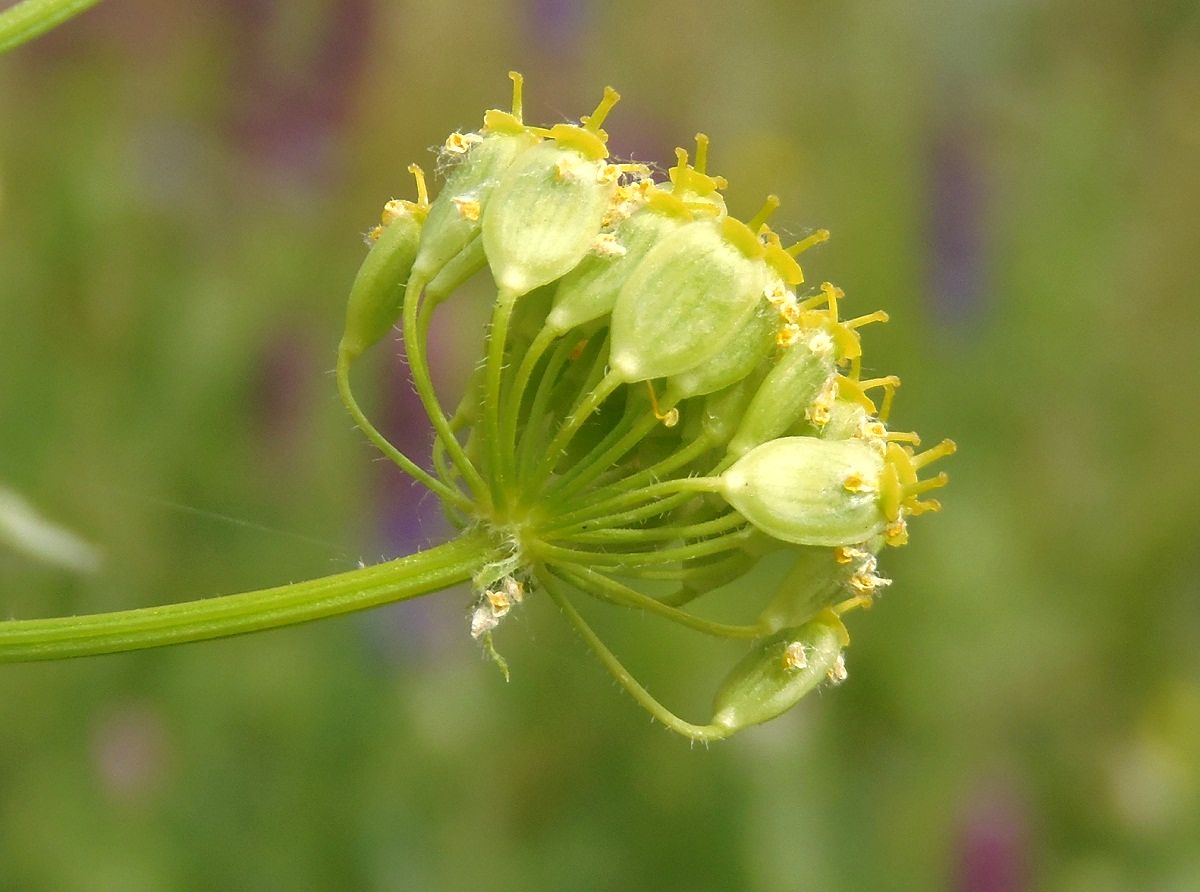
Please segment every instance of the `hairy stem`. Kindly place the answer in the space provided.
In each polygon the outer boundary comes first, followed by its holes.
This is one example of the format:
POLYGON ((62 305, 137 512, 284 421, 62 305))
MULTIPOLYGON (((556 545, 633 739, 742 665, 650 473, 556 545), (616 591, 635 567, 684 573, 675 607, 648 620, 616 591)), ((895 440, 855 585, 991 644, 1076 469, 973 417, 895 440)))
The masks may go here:
POLYGON ((59 659, 127 651, 237 635, 339 615, 429 594, 469 579, 481 565, 498 557, 500 551, 485 532, 475 528, 448 543, 392 561, 326 577, 271 588, 161 606, 81 616, 0 622, 0 663, 59 659))

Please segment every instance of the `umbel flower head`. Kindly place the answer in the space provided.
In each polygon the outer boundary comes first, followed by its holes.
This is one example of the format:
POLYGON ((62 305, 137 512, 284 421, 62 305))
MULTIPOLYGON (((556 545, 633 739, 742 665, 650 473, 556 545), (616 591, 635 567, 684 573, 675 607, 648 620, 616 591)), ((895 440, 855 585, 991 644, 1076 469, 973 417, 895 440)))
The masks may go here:
POLYGON ((531 596, 548 595, 613 675, 637 700, 671 728, 696 739, 715 739, 781 714, 821 682, 845 678, 846 613, 870 605, 888 581, 877 573, 877 554, 907 541, 909 519, 941 507, 925 494, 947 482, 925 468, 955 450, 950 440, 920 452, 917 434, 888 429, 896 377, 863 377, 861 329, 888 318, 882 310, 845 318, 842 291, 832 284, 807 285, 797 257, 829 236, 821 229, 788 246, 768 223, 779 202, 773 195, 748 222, 729 215, 723 195, 728 183, 707 170, 708 139, 697 134, 693 158, 681 147, 664 178, 645 165, 613 162, 602 126, 619 97, 610 87, 591 116, 545 128, 524 123, 520 76, 515 73, 511 111, 488 110, 478 132, 450 134, 437 159, 446 181, 432 201, 416 165, 416 201, 389 201, 351 295, 339 363, 339 384, 359 424, 395 461, 441 496, 451 520, 463 529, 484 530, 499 549, 477 569, 468 629, 498 661, 492 638, 507 616, 531 596), (665 708, 626 671, 573 605, 580 595, 663 618, 709 635, 746 640, 749 650, 717 692, 708 724, 688 724, 665 708), (383 440, 354 403, 347 380, 350 364, 400 322, 414 382, 435 431, 433 473, 418 467, 383 440), (426 358, 432 314, 441 307, 452 313, 459 286, 478 274, 489 276, 496 290, 480 364, 459 407, 447 413, 433 391, 426 358), (688 611, 689 602, 740 579, 768 552, 782 552, 790 568, 767 597, 739 588, 748 620, 742 626, 712 622, 688 611))

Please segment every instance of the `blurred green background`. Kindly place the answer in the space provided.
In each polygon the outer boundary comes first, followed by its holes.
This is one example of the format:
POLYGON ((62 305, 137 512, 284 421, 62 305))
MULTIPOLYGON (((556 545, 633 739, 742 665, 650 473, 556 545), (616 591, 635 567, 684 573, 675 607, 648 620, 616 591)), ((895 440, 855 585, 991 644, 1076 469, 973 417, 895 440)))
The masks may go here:
MULTIPOLYGON (((435 504, 375 457, 336 402, 331 372, 345 295, 382 202, 412 189, 404 166, 508 98, 508 68, 527 74, 526 117, 545 124, 590 111, 606 82, 625 94, 608 124, 617 154, 663 161, 704 128, 736 213, 752 214, 768 190, 783 196, 783 227, 828 226, 834 240, 807 260, 809 279, 838 281, 857 313, 886 306, 894 322, 865 333, 868 365, 904 378, 894 422, 959 441, 944 513, 917 522, 911 547, 887 553, 882 568, 897 581, 874 611, 853 616, 848 684, 811 697, 782 719, 705 750, 664 732, 613 686, 547 603, 533 602, 500 635, 514 678, 507 686, 466 634, 465 591, 257 637, 59 664, 0 667, 0 890, 315 889, 729 889, 1194 890, 1200 887, 1200 464, 1196 457, 1200 256, 1200 10, 1194 2, 762 3, 536 0, 458 3, 109 0, 43 39, 0 58, 0 482, 101 549, 101 569, 82 575, 0 548, 0 617, 38 617, 132 607, 296 580, 403 553, 446 535, 435 504)), ((735 654, 627 615, 601 624, 631 666, 684 715, 704 719, 711 685, 735 654)), ((422 455, 427 437, 395 348, 380 350, 359 376, 363 397, 398 440, 422 455)), ((468 311, 442 328, 434 361, 449 394, 474 362, 482 326, 468 311)))

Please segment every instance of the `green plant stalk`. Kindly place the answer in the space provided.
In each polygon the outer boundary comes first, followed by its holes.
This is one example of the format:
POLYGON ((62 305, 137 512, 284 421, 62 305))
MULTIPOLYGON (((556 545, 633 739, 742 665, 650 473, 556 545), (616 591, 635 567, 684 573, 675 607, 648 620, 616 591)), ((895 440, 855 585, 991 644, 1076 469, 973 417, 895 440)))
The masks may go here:
POLYGON ((447 543, 396 560, 327 577, 259 590, 161 606, 82 616, 0 621, 0 663, 59 659, 135 650, 243 634, 340 615, 429 594, 470 579, 481 565, 499 558, 503 552, 483 529, 476 528, 447 543))
POLYGON ((728 736, 731 731, 718 725, 695 725, 680 718, 649 693, 628 671, 600 639, 557 587, 557 578, 543 572, 539 577, 544 582, 547 593, 566 617, 578 635, 620 685, 645 709, 655 718, 672 730, 686 737, 700 741, 718 740, 728 736))
POLYGON ((345 351, 339 351, 336 369, 336 383, 338 392, 343 404, 363 434, 388 458, 411 477, 460 510, 469 514, 474 507, 472 502, 457 489, 433 477, 387 440, 370 421, 362 410, 353 394, 349 379, 350 359, 345 351))
POLYGON ((713 637, 742 640, 760 638, 766 631, 761 624, 730 624, 707 620, 661 602, 587 567, 549 564, 548 569, 581 591, 599 599, 618 606, 644 611, 713 637))
POLYGON ((24 0, 0 13, 0 53, 6 52, 41 35, 96 4, 100 0, 24 0))

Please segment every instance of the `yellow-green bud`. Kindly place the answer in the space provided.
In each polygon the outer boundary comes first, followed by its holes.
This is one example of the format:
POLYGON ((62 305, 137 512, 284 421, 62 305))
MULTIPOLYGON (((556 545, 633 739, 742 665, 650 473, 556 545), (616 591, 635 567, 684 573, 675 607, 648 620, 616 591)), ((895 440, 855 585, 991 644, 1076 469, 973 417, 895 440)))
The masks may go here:
POLYGON ((617 186, 617 172, 602 160, 587 158, 574 149, 549 140, 523 154, 505 174, 484 211, 483 245, 497 285, 502 291, 518 296, 556 279, 573 269, 589 252, 600 231, 617 186))
POLYGON ((828 613, 798 628, 788 629, 755 643, 750 653, 731 671, 715 697, 712 724, 728 729, 731 733, 752 725, 768 721, 784 713, 828 677, 838 680, 845 675, 841 649, 849 642, 844 627, 836 617, 828 613))
POLYGON ((547 319, 548 326, 559 334, 612 312, 621 288, 642 259, 657 242, 682 224, 679 216, 666 213, 654 207, 645 207, 621 222, 612 233, 612 241, 604 250, 591 252, 559 282, 552 309, 547 319))
POLYGON ((715 356, 735 335, 762 299, 765 266, 758 259, 764 250, 745 224, 727 217, 719 221, 699 220, 681 227, 652 248, 622 287, 612 314, 612 368, 626 383, 675 375, 691 370, 715 356))
POLYGON ((399 318, 404 288, 411 271, 421 235, 423 208, 403 202, 390 202, 385 213, 393 218, 378 230, 374 243, 359 269, 348 299, 344 331, 338 349, 350 360, 356 359, 370 347, 386 336, 399 318))
POLYGON ((433 277, 480 234, 483 214, 503 174, 519 156, 540 140, 537 135, 523 129, 518 131, 500 130, 481 137, 475 134, 477 142, 468 142, 465 155, 458 162, 442 190, 431 206, 420 248, 414 266, 414 273, 424 282, 433 277))
POLYGON ((882 532, 888 521, 880 504, 881 479, 885 464, 883 456, 859 440, 829 441, 806 437, 789 437, 772 440, 748 452, 721 476, 721 492, 731 506, 758 528, 782 541, 808 545, 832 546, 858 544, 882 532))
POLYGON ((668 379, 667 388, 668 399, 674 401, 717 392, 747 377, 769 353, 775 341, 778 315, 764 302, 760 302, 757 309, 723 348, 706 362, 668 379))
POLYGON ((781 435, 804 416, 806 410, 834 374, 834 353, 832 339, 822 330, 816 330, 809 337, 786 348, 759 388, 745 413, 729 447, 730 453, 737 457, 781 435))

